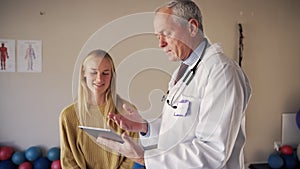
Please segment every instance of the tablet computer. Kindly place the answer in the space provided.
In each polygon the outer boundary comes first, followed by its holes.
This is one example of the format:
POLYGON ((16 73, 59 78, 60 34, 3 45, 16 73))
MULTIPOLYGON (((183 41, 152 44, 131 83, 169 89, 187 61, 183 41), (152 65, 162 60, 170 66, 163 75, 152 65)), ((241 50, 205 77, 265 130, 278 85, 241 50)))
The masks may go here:
POLYGON ((115 132, 109 129, 99 128, 84 126, 77 126, 82 129, 88 133, 96 138, 99 137, 107 138, 108 139, 122 143, 124 142, 121 136, 119 135, 115 132))

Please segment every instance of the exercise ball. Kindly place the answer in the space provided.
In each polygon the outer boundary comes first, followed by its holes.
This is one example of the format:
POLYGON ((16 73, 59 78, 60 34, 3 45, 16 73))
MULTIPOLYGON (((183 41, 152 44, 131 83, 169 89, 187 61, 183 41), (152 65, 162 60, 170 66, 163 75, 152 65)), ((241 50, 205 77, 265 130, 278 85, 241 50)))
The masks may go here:
POLYGON ((14 164, 19 165, 24 162, 26 161, 25 154, 26 153, 18 151, 16 152, 12 155, 12 156, 11 160, 14 164))
POLYGON ((0 161, 0 169, 17 169, 17 166, 10 160, 3 160, 5 161, 0 161))
POLYGON ((293 157, 295 156, 291 155, 282 155, 282 157, 284 161, 284 165, 285 169, 294 169, 296 167, 297 163, 297 159, 293 157))
POLYGON ((33 167, 31 163, 27 161, 22 163, 21 163, 18 168, 19 169, 33 169, 33 167))
POLYGON ((297 157, 300 162, 300 144, 298 144, 296 151, 297 157))
POLYGON ((299 129, 300 129, 300 109, 296 114, 296 123, 299 129))
POLYGON ((42 155, 42 151, 39 147, 33 146, 29 148, 25 151, 25 156, 28 161, 34 161, 41 157, 42 155))
POLYGON ((276 153, 272 153, 274 154, 270 154, 268 158, 268 165, 273 169, 279 169, 284 165, 284 161, 283 160, 281 156, 280 158, 280 155, 276 153))
POLYGON ((51 161, 46 157, 42 157, 40 158, 35 161, 34 162, 34 169, 50 169, 51 165, 51 161))
POLYGON ((4 146, 0 148, 0 161, 3 160, 9 160, 13 154, 14 153, 14 149, 12 147, 8 146, 4 146))
POLYGON ((47 156, 50 161, 53 161, 61 159, 60 158, 60 148, 56 147, 52 147, 54 148, 49 149, 47 153, 47 156))
POLYGON ((280 147, 280 152, 285 155, 293 155, 294 151, 293 152, 293 147, 289 145, 284 145, 280 147))
POLYGON ((53 161, 51 165, 51 169, 62 169, 61 166, 60 160, 56 160, 54 161, 53 161))

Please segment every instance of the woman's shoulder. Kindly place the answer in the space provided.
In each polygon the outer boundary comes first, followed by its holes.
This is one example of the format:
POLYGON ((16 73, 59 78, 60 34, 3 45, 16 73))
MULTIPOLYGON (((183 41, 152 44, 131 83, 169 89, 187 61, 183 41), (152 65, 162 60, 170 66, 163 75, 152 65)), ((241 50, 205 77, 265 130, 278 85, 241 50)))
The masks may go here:
POLYGON ((62 109, 64 110, 61 111, 61 115, 59 116, 64 117, 72 116, 76 114, 75 107, 75 103, 73 103, 69 105, 62 109))

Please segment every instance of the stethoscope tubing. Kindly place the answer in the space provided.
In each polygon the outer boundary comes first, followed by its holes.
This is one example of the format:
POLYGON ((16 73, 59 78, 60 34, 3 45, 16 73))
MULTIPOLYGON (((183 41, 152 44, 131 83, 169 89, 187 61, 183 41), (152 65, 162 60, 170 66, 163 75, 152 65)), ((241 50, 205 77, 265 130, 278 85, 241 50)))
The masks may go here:
POLYGON ((170 102, 168 98, 167 100, 167 96, 169 93, 169 89, 166 94, 166 95, 163 96, 161 100, 164 101, 166 100, 167 104, 173 108, 175 109, 178 107, 173 105, 175 96, 177 95, 176 99, 175 100, 181 95, 184 90, 190 83, 194 77, 196 73, 198 66, 202 59, 206 51, 206 50, 208 43, 207 39, 205 37, 204 39, 205 45, 202 53, 201 54, 200 58, 198 59, 196 63, 193 67, 193 68, 188 71, 186 75, 183 79, 181 83, 179 88, 177 89, 172 98, 170 102), (182 85, 184 84, 185 84, 183 88, 182 85), (178 95, 179 90, 180 92, 178 95))

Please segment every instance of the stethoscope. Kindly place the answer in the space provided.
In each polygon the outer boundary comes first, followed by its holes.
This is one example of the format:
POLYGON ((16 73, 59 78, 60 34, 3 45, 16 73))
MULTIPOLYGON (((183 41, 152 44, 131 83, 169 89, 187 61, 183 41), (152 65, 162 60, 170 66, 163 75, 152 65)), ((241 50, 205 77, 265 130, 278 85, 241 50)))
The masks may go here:
POLYGON ((206 50, 208 43, 206 38, 204 38, 204 41, 205 45, 203 51, 201 55, 192 69, 190 69, 184 77, 180 85, 172 97, 171 100, 167 99, 168 93, 169 95, 169 89, 165 95, 164 94, 161 100, 162 102, 166 101, 168 105, 174 109, 177 109, 177 107, 178 106, 174 105, 174 101, 178 99, 178 98, 182 93, 184 90, 190 83, 194 77, 199 64, 201 61, 206 51, 206 50), (177 96, 176 98, 174 97, 177 96))

